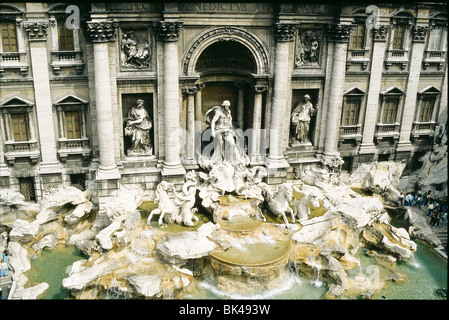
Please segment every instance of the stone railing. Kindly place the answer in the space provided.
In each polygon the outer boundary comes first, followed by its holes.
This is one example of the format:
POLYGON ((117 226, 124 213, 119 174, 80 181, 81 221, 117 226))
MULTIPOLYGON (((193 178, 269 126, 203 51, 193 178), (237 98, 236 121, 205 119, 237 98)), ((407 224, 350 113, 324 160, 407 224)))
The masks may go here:
POLYGON ((415 121, 413 124, 412 134, 412 138, 415 139, 420 137, 421 136, 426 136, 430 137, 435 135, 435 125, 436 125, 434 121, 426 122, 421 122, 415 121))
POLYGON ((400 135, 399 129, 400 127, 400 123, 395 122, 397 123, 389 124, 377 123, 377 129, 375 134, 375 138, 379 141, 385 138, 389 138, 398 139, 400 135))
POLYGON ((362 139, 361 128, 361 124, 356 124, 358 125, 352 125, 340 126, 339 137, 339 141, 350 140, 354 140, 359 143, 362 139))
POLYGON ((14 164, 16 158, 29 158, 35 164, 39 158, 40 151, 39 151, 36 139, 31 141, 18 141, 20 142, 12 141, 5 141, 5 155, 6 161, 10 164, 14 164))
POLYGON ((69 155, 80 155, 86 160, 90 158, 91 150, 89 146, 89 138, 83 137, 85 138, 75 139, 58 138, 58 154, 61 160, 61 161, 65 162, 69 155))
POLYGON ((51 54, 52 58, 51 59, 51 66, 54 74, 57 75, 60 73, 61 68, 68 67, 75 67, 77 74, 82 74, 85 64, 82 60, 82 51, 52 51, 51 54))
POLYGON ((444 51, 435 51, 427 50, 424 52, 423 61, 423 69, 427 69, 429 65, 433 64, 437 65, 438 70, 442 69, 444 65, 446 57, 446 52, 444 51))
POLYGON ((0 77, 4 76, 5 69, 18 69, 22 76, 26 76, 28 72, 29 67, 28 66, 25 52, 0 52, 0 77))

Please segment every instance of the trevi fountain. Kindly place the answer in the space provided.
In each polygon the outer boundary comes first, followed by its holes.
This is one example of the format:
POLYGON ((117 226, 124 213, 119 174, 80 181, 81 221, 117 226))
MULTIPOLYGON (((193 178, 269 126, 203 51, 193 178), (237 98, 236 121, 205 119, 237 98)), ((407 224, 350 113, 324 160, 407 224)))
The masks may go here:
MULTIPOLYGON (((217 145, 212 154, 199 157, 200 170, 187 172, 181 186, 162 180, 155 190, 131 189, 122 186, 116 196, 104 206, 110 223, 103 228, 97 221, 98 210, 93 204, 96 191, 92 185, 83 190, 70 186, 60 186, 48 189, 39 203, 26 203, 21 194, 7 189, 0 190, 0 251, 6 251, 13 280, 7 299, 41 299, 49 288, 49 283, 29 280, 32 265, 46 253, 74 247, 79 254, 66 268, 62 280, 62 286, 71 299, 262 299, 267 298, 308 299, 371 299, 379 296, 392 283, 407 283, 408 278, 396 268, 400 264, 413 264, 418 249, 424 245, 436 247, 440 245, 427 224, 416 217, 412 209, 398 206, 399 190, 422 183, 432 175, 438 175, 447 167, 447 144, 437 145, 424 161, 423 168, 405 181, 401 178, 404 164, 395 162, 382 162, 363 165, 351 174, 340 172, 341 159, 338 155, 319 166, 296 172, 296 178, 277 185, 264 183, 268 168, 261 166, 250 166, 244 148, 235 143, 235 134, 226 118, 226 101, 205 116, 217 145), (295 294, 292 288, 301 283, 321 290, 321 295, 295 294), (407 224, 407 228, 392 223, 391 211, 407 224)), ((53 261, 44 267, 50 270, 58 263, 53 261)))

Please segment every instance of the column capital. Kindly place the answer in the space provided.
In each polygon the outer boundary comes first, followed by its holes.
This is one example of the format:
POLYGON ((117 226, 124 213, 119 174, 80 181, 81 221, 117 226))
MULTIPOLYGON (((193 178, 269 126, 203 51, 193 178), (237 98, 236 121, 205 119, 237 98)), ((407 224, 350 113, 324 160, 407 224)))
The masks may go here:
POLYGON ((257 93, 263 93, 263 92, 267 91, 268 87, 269 86, 263 85, 254 85, 253 88, 254 92, 257 93))
POLYGON ((298 24, 286 23, 276 23, 274 26, 274 33, 276 41, 280 42, 284 42, 293 41, 295 32, 298 28, 298 24))
POLYGON ((86 29, 87 38, 94 42, 114 42, 116 38, 115 30, 117 29, 117 23, 110 21, 91 21, 87 22, 86 29))
POLYGON ((329 26, 328 24, 327 34, 329 41, 338 42, 348 42, 350 34, 350 33, 353 27, 353 25, 347 24, 330 24, 329 26))
POLYGON ((196 86, 186 86, 182 88, 182 93, 185 93, 189 95, 193 95, 197 93, 196 92, 200 89, 196 86))
POLYGON ((24 24, 25 30, 28 36, 28 40, 31 41, 46 41, 47 37, 47 31, 48 23, 46 22, 27 22, 25 23, 24 24))
POLYGON ((427 34, 428 34, 430 30, 430 27, 428 26, 421 26, 413 25, 412 28, 412 32, 413 36, 412 41, 415 42, 425 42, 426 33, 427 34))
POLYGON ((391 26, 389 25, 381 25, 374 28, 373 29, 373 40, 376 41, 386 41, 388 33, 390 32, 391 28, 391 26))
POLYGON ((202 82, 195 84, 196 88, 197 86, 198 91, 199 91, 206 87, 206 84, 202 82))
POLYGON ((158 21, 160 22, 155 22, 154 21, 153 26, 157 35, 160 40, 167 41, 177 41, 179 36, 179 32, 183 24, 183 22, 175 21, 174 22, 168 21, 158 21))

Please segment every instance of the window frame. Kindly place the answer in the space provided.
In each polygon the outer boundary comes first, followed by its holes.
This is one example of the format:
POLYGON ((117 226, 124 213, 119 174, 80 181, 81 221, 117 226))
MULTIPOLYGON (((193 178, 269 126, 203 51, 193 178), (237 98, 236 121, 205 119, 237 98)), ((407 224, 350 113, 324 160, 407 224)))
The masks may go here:
POLYGON ((3 51, 3 44, 1 32, 0 33, 0 78, 3 77, 6 70, 12 70, 20 73, 21 76, 25 76, 28 74, 29 66, 26 49, 23 25, 23 12, 13 5, 7 4, 0 4, 0 22, 15 23, 15 28, 17 51, 9 51, 7 52, 3 51))
POLYGON ((59 135, 58 139, 58 154, 62 162, 65 162, 69 155, 80 155, 86 160, 90 158, 91 153, 91 149, 89 145, 90 141, 87 132, 87 115, 88 101, 70 94, 65 96, 54 103, 54 107, 57 112, 58 120, 58 131, 59 135), (80 138, 68 138, 66 112, 78 112, 80 120, 80 138))
POLYGON ((68 15, 65 11, 67 5, 56 5, 47 12, 49 19, 49 28, 51 48, 51 65, 54 75, 58 76, 60 73, 62 68, 75 68, 76 74, 79 75, 83 74, 84 66, 85 64, 82 58, 82 51, 80 41, 80 29, 72 29, 73 49, 63 48, 63 51, 60 47, 60 34, 59 32, 62 25, 64 25, 68 15))
POLYGON ((4 141, 6 153, 5 154, 6 161, 10 164, 14 164, 16 158, 29 158, 33 163, 37 163, 40 156, 40 152, 38 146, 36 127, 36 119, 34 107, 34 104, 19 97, 15 96, 0 105, 1 113, 2 118, 0 122, 3 127, 2 133, 5 137, 1 140, 4 141), (25 114, 25 119, 28 132, 28 140, 15 141, 15 136, 11 114, 25 114))

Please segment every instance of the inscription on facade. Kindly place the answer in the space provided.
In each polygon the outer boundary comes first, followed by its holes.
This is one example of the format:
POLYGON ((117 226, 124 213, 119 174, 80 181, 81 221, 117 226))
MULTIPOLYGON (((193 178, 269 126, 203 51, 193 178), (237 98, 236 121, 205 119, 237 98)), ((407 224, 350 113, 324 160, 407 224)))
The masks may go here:
POLYGON ((180 3, 180 11, 189 12, 232 12, 267 13, 273 13, 273 4, 269 3, 255 3, 251 2, 247 3, 229 2, 208 2, 202 3, 198 2, 187 2, 183 3, 180 3))
POLYGON ((110 2, 112 3, 107 3, 107 10, 110 11, 160 11, 162 6, 158 3, 146 2, 139 3, 141 2, 136 3, 132 2, 110 2))

